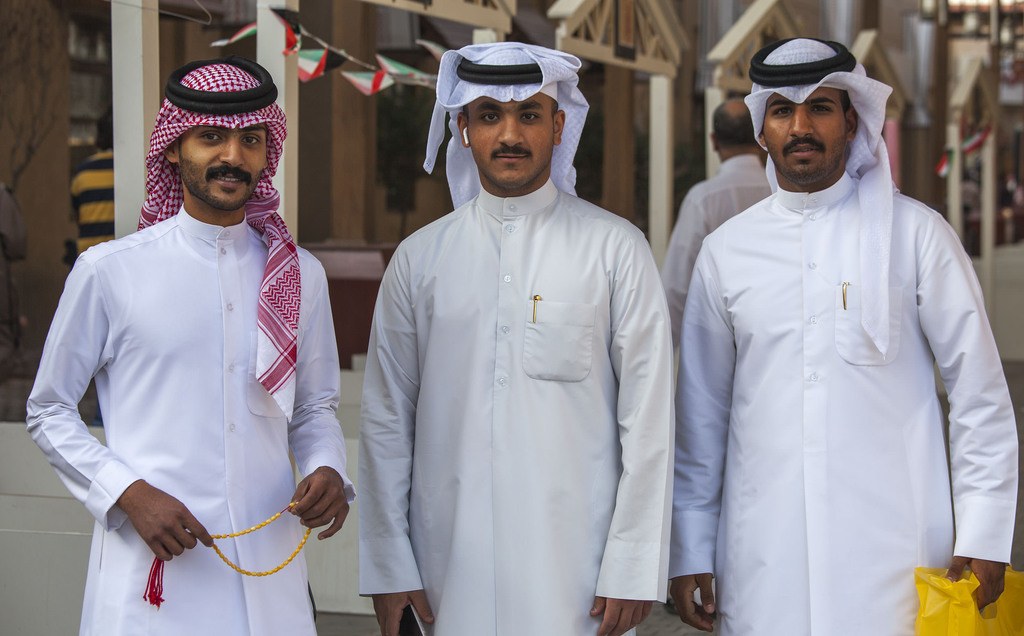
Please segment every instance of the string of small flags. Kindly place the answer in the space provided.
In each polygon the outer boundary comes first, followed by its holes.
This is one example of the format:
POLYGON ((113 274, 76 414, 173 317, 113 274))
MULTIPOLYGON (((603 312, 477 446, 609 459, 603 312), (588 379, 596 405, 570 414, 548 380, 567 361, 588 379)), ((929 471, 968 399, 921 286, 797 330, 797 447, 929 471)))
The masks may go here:
MULTIPOLYGON (((966 156, 978 151, 981 148, 991 132, 991 126, 986 126, 964 140, 961 144, 961 152, 966 156)), ((949 174, 954 152, 952 148, 946 148, 935 169, 937 176, 945 178, 949 174)))
MULTIPOLYGON (((360 60, 343 50, 332 46, 321 38, 305 29, 298 20, 298 13, 292 10, 277 8, 270 8, 285 28, 285 46, 282 55, 297 55, 298 76, 300 81, 307 82, 322 76, 347 62, 351 62, 366 69, 365 71, 341 71, 342 75, 352 83, 354 87, 366 96, 371 96, 397 83, 432 88, 436 86, 437 76, 420 70, 379 54, 375 55, 376 66, 360 60), (321 48, 302 48, 303 37, 318 44, 321 48)), ((244 26, 230 37, 212 42, 210 47, 224 47, 257 34, 257 23, 253 22, 244 26)), ((446 50, 443 46, 427 40, 417 39, 416 44, 422 46, 438 60, 446 50)))

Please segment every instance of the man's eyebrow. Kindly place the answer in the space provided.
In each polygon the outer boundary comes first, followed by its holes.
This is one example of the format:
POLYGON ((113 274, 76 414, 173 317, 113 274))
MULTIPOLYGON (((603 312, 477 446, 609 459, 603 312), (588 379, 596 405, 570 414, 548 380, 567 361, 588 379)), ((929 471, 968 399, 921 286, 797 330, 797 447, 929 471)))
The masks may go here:
POLYGON ((502 109, 498 103, 491 101, 483 101, 477 105, 477 109, 481 110, 490 111, 501 111, 502 109))
POLYGON ((241 129, 244 132, 266 131, 266 126, 263 124, 256 124, 251 126, 245 127, 241 129))
POLYGON ((840 102, 836 99, 828 96, 820 96, 815 98, 807 100, 805 103, 812 104, 817 104, 826 103, 833 104, 837 104, 840 102))
POLYGON ((520 103, 517 107, 517 110, 521 111, 538 109, 542 108, 542 104, 537 100, 533 99, 529 99, 520 103))

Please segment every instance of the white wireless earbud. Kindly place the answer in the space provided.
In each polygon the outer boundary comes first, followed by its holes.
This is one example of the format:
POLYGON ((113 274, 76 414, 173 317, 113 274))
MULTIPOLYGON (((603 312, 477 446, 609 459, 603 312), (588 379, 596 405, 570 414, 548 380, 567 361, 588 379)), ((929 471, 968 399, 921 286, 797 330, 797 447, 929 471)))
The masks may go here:
POLYGON ((462 135, 465 145, 468 146, 470 145, 470 141, 468 135, 468 129, 464 128, 462 130, 462 135))

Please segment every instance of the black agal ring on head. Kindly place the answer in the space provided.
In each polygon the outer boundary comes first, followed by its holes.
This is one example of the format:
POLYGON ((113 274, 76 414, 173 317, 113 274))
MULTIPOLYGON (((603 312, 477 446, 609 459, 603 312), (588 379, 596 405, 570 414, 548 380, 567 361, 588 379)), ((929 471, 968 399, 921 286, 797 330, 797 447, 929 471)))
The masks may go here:
POLYGON ((764 64, 766 58, 779 47, 796 38, 791 38, 778 41, 761 49, 752 58, 748 77, 755 83, 767 87, 777 87, 815 84, 831 73, 853 71, 857 63, 855 58, 845 46, 837 42, 807 38, 826 44, 836 52, 835 56, 821 60, 799 64, 781 65, 764 64))
POLYGON ((543 82, 543 76, 539 64, 533 63, 514 65, 488 65, 472 63, 463 58, 457 68, 457 76, 464 81, 477 84, 499 85, 537 84, 543 82))
POLYGON ((272 77, 268 71, 257 63, 239 56, 232 56, 227 58, 192 62, 172 72, 168 79, 165 90, 165 96, 171 103, 183 109, 204 114, 227 115, 253 112, 267 106, 276 100, 278 93, 272 77), (225 64, 237 67, 251 74, 260 83, 255 88, 240 91, 207 91, 191 89, 181 84, 182 79, 193 70, 213 64, 225 64))

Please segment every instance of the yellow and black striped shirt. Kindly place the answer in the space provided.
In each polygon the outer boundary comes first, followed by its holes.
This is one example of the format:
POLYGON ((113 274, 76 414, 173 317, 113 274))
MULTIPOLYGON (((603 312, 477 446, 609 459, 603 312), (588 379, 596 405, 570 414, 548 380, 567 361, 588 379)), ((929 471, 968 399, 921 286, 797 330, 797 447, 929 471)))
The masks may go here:
POLYGON ((113 151, 102 151, 90 156, 75 169, 71 184, 72 203, 79 229, 77 248, 79 253, 84 252, 88 247, 114 238, 114 192, 113 151))

